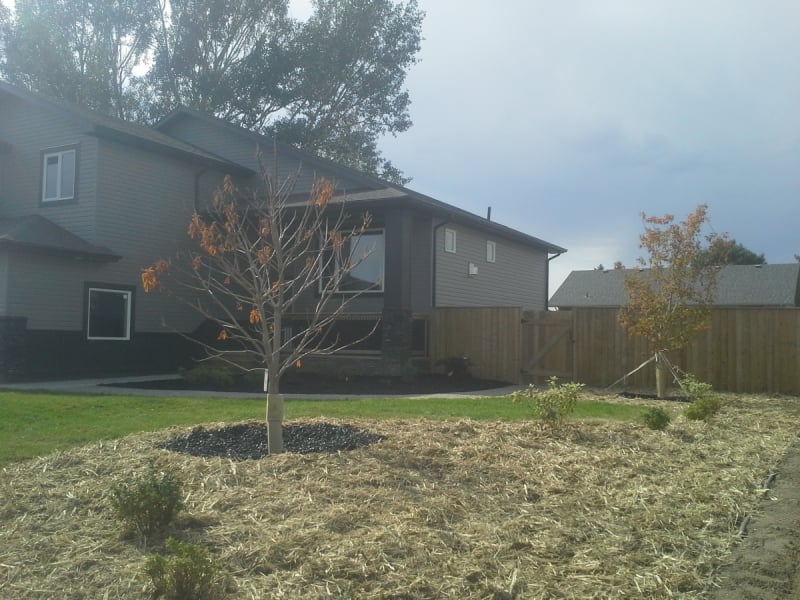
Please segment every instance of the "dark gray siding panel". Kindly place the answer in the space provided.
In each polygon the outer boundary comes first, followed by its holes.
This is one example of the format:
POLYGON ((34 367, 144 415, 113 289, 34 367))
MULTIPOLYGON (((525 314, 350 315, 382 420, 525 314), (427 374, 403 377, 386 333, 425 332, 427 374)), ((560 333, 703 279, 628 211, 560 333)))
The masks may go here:
POLYGON ((7 315, 28 318, 28 328, 35 330, 51 330, 80 331, 82 327, 82 313, 84 289, 84 280, 92 280, 92 265, 82 261, 21 253, 10 253, 8 269, 8 292, 7 315))
POLYGON ((13 316, 8 313, 7 303, 8 297, 8 252, 0 252, 0 317, 13 316))
POLYGON ((431 259, 433 227, 431 217, 420 216, 413 219, 412 245, 411 252, 411 283, 412 287, 411 298, 411 310, 417 314, 426 314, 430 312, 432 300, 432 276, 431 272, 433 263, 431 259))
POLYGON ((85 128, 55 111, 48 111, 34 105, 21 103, 18 99, 5 96, 0 101, 0 138, 11 145, 11 151, 4 155, 7 175, 3 193, 3 215, 8 216, 18 216, 38 213, 93 244, 96 238, 96 224, 95 220, 96 194, 97 139, 85 133, 85 128), (77 201, 73 203, 41 206, 42 150, 76 145, 78 150, 77 179, 77 201))
POLYGON ((194 209, 195 179, 200 174, 207 178, 221 180, 222 173, 212 174, 200 167, 181 160, 147 152, 111 141, 101 141, 98 182, 99 205, 98 210, 98 243, 109 248, 122 257, 120 261, 103 265, 95 275, 99 281, 137 286, 136 329, 141 332, 192 331, 201 323, 201 319, 190 308, 178 303, 162 293, 144 294, 140 284, 141 269, 160 259, 169 259, 188 242, 187 227, 194 209))
POLYGON ((519 306, 525 309, 542 310, 546 308, 547 288, 547 254, 543 251, 530 248, 521 244, 490 236, 483 232, 458 225, 448 225, 437 230, 435 254, 436 260, 436 306, 519 306), (444 252, 444 233, 446 227, 457 230, 457 250, 456 254, 444 252), (487 262, 486 241, 494 241, 496 245, 496 263, 487 262), (470 263, 478 269, 475 275, 468 274, 470 263))
MULTIPOLYGON (((319 177, 325 177, 335 182, 340 189, 346 190, 362 187, 319 169, 303 164, 294 158, 281 156, 275 157, 272 146, 259 147, 252 137, 241 133, 222 124, 209 123, 189 116, 173 120, 163 132, 167 134, 220 156, 230 161, 244 166, 260 174, 259 161, 257 157, 257 150, 261 150, 263 162, 274 179, 281 183, 292 177, 300 175, 292 192, 296 194, 309 194, 314 181, 319 177)), ((259 185, 259 177, 251 179, 250 185, 259 185)))

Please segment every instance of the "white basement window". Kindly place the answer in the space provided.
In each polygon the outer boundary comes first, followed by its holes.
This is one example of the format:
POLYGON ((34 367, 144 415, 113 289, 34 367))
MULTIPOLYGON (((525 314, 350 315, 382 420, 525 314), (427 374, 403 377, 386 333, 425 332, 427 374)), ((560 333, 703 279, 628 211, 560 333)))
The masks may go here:
POLYGON ((87 340, 130 340, 131 328, 131 317, 132 291, 124 290, 94 287, 89 287, 88 291, 87 306, 87 340))

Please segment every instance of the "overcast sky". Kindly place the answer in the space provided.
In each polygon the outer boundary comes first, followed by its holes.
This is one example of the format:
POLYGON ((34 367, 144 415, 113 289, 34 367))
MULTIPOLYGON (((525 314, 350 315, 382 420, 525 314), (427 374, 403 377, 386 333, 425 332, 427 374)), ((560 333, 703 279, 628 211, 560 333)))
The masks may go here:
MULTIPOLYGON (((384 154, 413 179, 410 188, 483 216, 490 205, 494 220, 569 249, 551 263, 551 295, 571 270, 613 265, 618 260, 631 267, 640 255, 641 214, 685 216, 701 203, 709 204, 712 230, 727 234, 773 263, 793 262, 800 244, 800 1, 790 0, 418 0, 425 14, 420 62, 411 69, 407 81, 414 125, 410 130, 380 144, 384 154)), ((310 13, 309 0, 292 0, 292 15, 302 19, 310 13)))
MULTIPOLYGON (((568 249, 567 253, 551 262, 551 295, 569 271, 622 262, 631 266, 641 254, 637 241, 642 228, 640 213, 685 216, 701 203, 708 203, 713 230, 726 233, 772 263, 793 262, 800 248, 800 2, 793 0, 497 0, 418 0, 425 13, 420 63, 411 68, 407 82, 412 101, 412 129, 380 145, 385 155, 414 180, 408 187, 484 216, 492 205, 492 219, 568 249)), ((307 10, 306 0, 295 0, 294 13, 301 18, 307 10)))

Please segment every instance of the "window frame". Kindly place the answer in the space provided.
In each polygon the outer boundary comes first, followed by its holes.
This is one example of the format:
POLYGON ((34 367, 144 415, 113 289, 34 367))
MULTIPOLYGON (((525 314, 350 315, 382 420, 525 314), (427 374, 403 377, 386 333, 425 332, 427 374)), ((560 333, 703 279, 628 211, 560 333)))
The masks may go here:
MULTIPOLYGON (((383 241, 383 247, 382 251, 383 259, 381 269, 381 276, 379 285, 367 289, 351 290, 344 290, 337 288, 333 293, 344 295, 378 295, 383 294, 385 290, 386 274, 386 233, 385 228, 374 228, 367 229, 360 233, 349 237, 347 241, 348 246, 354 238, 359 238, 364 235, 381 233, 383 241)), ((319 280, 318 293, 322 293, 324 285, 324 278, 327 277, 323 272, 319 280)), ((334 263, 333 268, 337 270, 340 269, 339 256, 333 258, 334 263)), ((352 256, 352 249, 349 254, 348 259, 352 256)))
POLYGON ((41 151, 40 205, 45 206, 73 203, 77 202, 78 194, 78 179, 79 149, 77 145, 72 145, 48 149, 41 151), (72 193, 70 196, 64 196, 62 188, 64 176, 64 156, 73 154, 72 193), (56 182, 57 190, 57 195, 54 197, 47 197, 48 161, 52 157, 57 157, 57 178, 56 182))
POLYGON ((486 263, 496 263, 496 242, 492 240, 486 240, 486 263))
POLYGON ((134 317, 135 287, 116 284, 111 284, 96 282, 85 282, 84 307, 84 336, 86 340, 91 342, 100 341, 127 342, 132 340, 134 327, 134 317), (123 336, 116 337, 97 335, 92 335, 91 327, 92 321, 92 292, 110 293, 120 295, 126 297, 126 302, 124 318, 125 332, 123 336))
POLYGON ((444 232, 444 251, 448 253, 457 254, 457 230, 450 228, 445 227, 444 232))

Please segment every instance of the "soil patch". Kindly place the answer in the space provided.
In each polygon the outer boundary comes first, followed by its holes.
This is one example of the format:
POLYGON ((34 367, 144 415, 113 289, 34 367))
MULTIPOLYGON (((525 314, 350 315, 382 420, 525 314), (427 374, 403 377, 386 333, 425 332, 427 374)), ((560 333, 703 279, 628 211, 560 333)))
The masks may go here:
MULTIPOLYGON (((410 379, 386 376, 353 376, 346 378, 340 378, 318 375, 293 376, 281 382, 281 393, 287 394, 340 395, 422 395, 440 393, 460 393, 505 387, 507 383, 497 381, 471 378, 458 378, 435 374, 426 374, 410 379)), ((180 378, 169 380, 138 381, 112 385, 118 387, 164 390, 209 391, 255 393, 263 393, 263 387, 255 379, 242 379, 230 385, 194 384, 180 378)))
POLYGON ((742 542, 734 551, 729 562, 720 571, 720 587, 708 596, 714 600, 757 600, 800 599, 800 543, 800 457, 800 443, 796 440, 774 471, 774 483, 765 493, 743 532, 746 536, 742 542))

